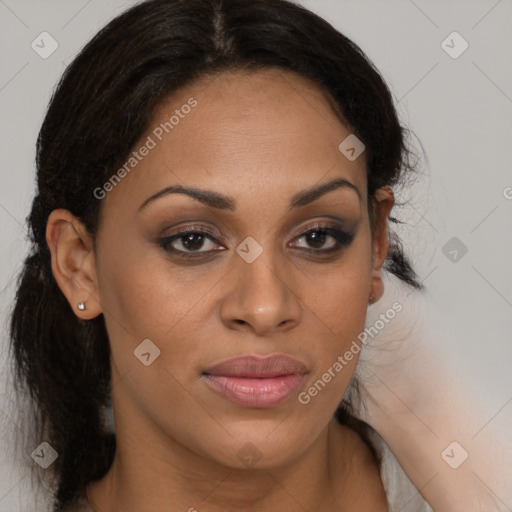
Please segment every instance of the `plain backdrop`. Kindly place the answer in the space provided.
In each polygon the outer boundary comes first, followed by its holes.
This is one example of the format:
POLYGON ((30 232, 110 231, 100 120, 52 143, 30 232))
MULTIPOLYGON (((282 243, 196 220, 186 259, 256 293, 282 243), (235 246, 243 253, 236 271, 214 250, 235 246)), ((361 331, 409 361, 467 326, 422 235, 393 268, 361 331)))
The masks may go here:
MULTIPOLYGON (((444 329, 450 342, 439 347, 460 379, 466 379, 469 387, 487 400, 489 422, 512 412, 512 228, 512 59, 512 0, 302 0, 304 5, 324 17, 357 43, 374 62, 392 90, 403 122, 412 129, 429 159, 421 161, 422 176, 404 197, 409 203, 394 214, 408 222, 401 228, 404 244, 435 304, 435 323, 444 329)), ((108 21, 134 2, 111 0, 0 0, 0 233, 0 319, 2 328, 0 342, 0 373, 4 384, 9 371, 5 360, 7 341, 6 323, 15 292, 14 282, 27 249, 24 224, 34 193, 35 143, 48 101, 58 78, 82 46, 108 21), (49 57, 43 58, 30 46, 47 31, 59 46, 49 57)), ((2 388, 0 403, 1 438, 0 443, 0 512, 28 511, 30 497, 28 474, 9 458, 7 429, 14 428, 9 393, 2 388)))

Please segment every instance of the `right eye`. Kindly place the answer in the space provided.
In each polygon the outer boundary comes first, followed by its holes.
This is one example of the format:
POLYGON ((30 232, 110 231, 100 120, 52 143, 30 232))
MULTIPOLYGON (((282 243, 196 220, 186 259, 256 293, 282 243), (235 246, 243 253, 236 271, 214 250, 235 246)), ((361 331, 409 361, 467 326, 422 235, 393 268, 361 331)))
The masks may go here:
POLYGON ((201 257, 214 252, 219 251, 219 249, 212 249, 202 250, 206 241, 211 245, 221 245, 214 243, 216 240, 212 234, 202 228, 191 227, 169 236, 159 239, 159 244, 165 251, 177 256, 187 258, 192 258, 201 257))

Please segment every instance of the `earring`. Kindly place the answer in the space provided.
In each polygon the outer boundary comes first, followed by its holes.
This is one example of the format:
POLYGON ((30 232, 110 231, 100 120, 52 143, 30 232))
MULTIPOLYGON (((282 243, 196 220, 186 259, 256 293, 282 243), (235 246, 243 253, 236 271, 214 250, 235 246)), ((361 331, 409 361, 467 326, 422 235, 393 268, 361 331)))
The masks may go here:
POLYGON ((79 302, 77 305, 78 310, 82 311, 86 309, 85 303, 83 302, 79 302))
POLYGON ((374 301, 374 296, 372 292, 369 297, 369 302, 371 305, 374 301))

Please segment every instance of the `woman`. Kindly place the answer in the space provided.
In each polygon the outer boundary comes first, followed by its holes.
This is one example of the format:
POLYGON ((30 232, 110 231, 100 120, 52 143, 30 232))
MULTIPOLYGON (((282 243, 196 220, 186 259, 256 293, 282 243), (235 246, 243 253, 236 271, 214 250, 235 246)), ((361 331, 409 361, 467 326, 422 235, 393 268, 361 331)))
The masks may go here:
MULTIPOLYGON (((34 402, 35 439, 46 440, 37 456, 49 463, 44 475, 54 477, 55 510, 133 511, 138 510, 398 510, 417 492, 378 435, 352 415, 348 398, 363 339, 367 306, 382 298, 384 267, 413 288, 421 288, 398 243, 387 230, 394 199, 392 187, 405 181, 412 166, 388 87, 360 49, 321 18, 285 0, 150 0, 128 10, 99 32, 67 69, 52 99, 38 139, 38 188, 29 219, 34 247, 22 271, 11 325, 12 343, 20 389, 27 388, 34 402), (103 412, 112 404, 115 433, 109 430, 103 412)), ((418 495, 411 510, 432 510, 418 495)))

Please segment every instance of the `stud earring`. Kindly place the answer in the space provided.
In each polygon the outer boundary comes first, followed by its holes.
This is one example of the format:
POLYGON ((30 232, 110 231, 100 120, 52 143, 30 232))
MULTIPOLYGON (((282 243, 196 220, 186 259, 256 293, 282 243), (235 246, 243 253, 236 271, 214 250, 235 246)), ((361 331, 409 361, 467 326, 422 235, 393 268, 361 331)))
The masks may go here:
POLYGON ((369 302, 371 305, 374 301, 374 297, 373 292, 372 294, 370 294, 369 298, 369 302))
POLYGON ((86 307, 84 302, 79 302, 77 305, 78 310, 82 311, 85 310, 86 307))

